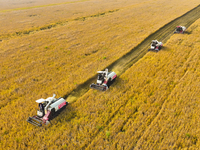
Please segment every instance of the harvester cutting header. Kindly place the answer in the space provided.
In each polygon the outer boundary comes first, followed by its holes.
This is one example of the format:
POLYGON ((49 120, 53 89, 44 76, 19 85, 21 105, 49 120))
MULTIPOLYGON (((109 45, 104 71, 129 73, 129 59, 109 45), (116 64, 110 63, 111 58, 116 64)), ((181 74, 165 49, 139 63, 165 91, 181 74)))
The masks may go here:
POLYGON ((97 71, 98 75, 97 82, 96 84, 92 83, 90 86, 91 88, 103 91, 106 91, 116 78, 117 76, 118 75, 114 72, 108 72, 108 69, 105 69, 105 71, 97 71))

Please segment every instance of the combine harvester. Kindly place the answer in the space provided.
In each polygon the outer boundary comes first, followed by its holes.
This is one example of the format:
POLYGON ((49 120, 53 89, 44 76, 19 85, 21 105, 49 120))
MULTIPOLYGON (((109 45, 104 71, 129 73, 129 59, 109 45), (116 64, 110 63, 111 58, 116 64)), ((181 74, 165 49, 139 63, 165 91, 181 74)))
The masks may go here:
POLYGON ((50 123, 49 121, 51 120, 65 108, 68 104, 65 99, 60 97, 61 98, 56 99, 55 96, 57 95, 53 94, 53 97, 50 97, 46 99, 41 98, 41 99, 35 101, 39 104, 39 110, 37 110, 37 115, 28 118, 27 121, 28 122, 36 126, 42 126, 43 124, 46 125, 50 123))
POLYGON ((177 26, 174 32, 175 33, 179 33, 184 34, 184 33, 186 29, 186 27, 184 26, 177 26))
POLYGON ((152 41, 151 45, 149 50, 148 48, 148 51, 156 51, 157 52, 162 48, 163 44, 163 43, 156 40, 152 40, 152 41))
POLYGON ((96 84, 92 83, 90 86, 91 88, 103 91, 106 91, 112 83, 113 83, 117 76, 115 72, 108 72, 108 69, 105 69, 105 71, 100 71, 96 72, 98 73, 97 83, 96 84))

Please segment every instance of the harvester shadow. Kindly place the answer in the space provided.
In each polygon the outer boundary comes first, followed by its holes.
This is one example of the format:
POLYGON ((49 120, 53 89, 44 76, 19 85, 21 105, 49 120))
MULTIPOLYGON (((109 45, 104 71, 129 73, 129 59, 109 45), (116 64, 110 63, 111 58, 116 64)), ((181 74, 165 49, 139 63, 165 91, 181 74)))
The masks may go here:
POLYGON ((65 106, 63 107, 54 114, 51 118, 52 119, 48 121, 54 120, 57 116, 59 116, 61 112, 64 112, 67 106, 65 106))
POLYGON ((115 82, 114 80, 113 83, 111 85, 109 89, 115 88, 115 89, 123 91, 122 88, 125 83, 126 85, 126 80, 125 80, 121 78, 116 78, 115 82))
POLYGON ((160 51, 169 51, 169 47, 165 46, 164 45, 160 51))
POLYGON ((107 84, 107 85, 109 89, 112 84, 113 86, 113 84, 116 80, 116 78, 107 84))
POLYGON ((90 89, 89 85, 92 83, 95 83, 97 78, 97 74, 95 75, 87 80, 87 81, 83 83, 78 85, 76 89, 75 89, 70 93, 63 96, 63 98, 67 100, 69 96, 74 97, 79 97, 89 90, 90 89))
POLYGON ((184 34, 190 35, 191 33, 192 35, 192 31, 185 31, 184 34))
POLYGON ((68 104, 68 106, 66 106, 66 107, 61 110, 63 111, 61 111, 54 116, 53 117, 50 121, 50 124, 53 125, 59 122, 69 122, 78 115, 76 115, 77 113, 73 106, 68 104))

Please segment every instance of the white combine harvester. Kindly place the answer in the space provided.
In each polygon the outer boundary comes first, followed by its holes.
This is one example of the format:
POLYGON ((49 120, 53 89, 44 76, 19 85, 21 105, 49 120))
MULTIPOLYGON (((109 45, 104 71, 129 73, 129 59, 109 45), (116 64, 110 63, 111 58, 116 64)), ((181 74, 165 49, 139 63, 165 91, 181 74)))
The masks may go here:
POLYGON ((186 27, 184 26, 177 26, 174 32, 175 33, 180 33, 184 34, 184 33, 186 29, 186 27))
POLYGON ((147 51, 156 51, 157 52, 162 48, 163 44, 163 43, 156 40, 152 40, 152 42, 150 46, 150 49, 147 51))
POLYGON ((96 84, 92 83, 90 86, 91 88, 103 91, 106 91, 112 83, 116 78, 117 76, 115 72, 108 72, 108 69, 105 69, 105 71, 97 71, 98 75, 97 82, 96 84))
POLYGON ((65 99, 60 97, 61 98, 56 99, 55 96, 57 95, 53 94, 53 97, 50 97, 46 99, 41 98, 41 99, 35 101, 39 104, 39 110, 37 110, 37 115, 32 117, 29 117, 26 121, 36 126, 42 126, 42 124, 43 124, 47 125, 51 119, 52 120, 61 110, 63 110, 68 104, 65 99))

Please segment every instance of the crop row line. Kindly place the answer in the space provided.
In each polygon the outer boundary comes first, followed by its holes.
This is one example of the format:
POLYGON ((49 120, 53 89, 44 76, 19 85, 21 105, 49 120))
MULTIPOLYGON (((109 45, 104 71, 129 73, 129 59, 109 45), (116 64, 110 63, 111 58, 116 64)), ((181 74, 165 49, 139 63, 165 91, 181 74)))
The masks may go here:
MULTIPOLYGON (((123 124, 119 127, 122 129, 123 129, 125 125, 126 125, 129 120, 130 119, 131 119, 134 114, 137 113, 138 109, 139 111, 140 106, 138 105, 137 105, 134 110, 134 111, 131 112, 123 122, 123 124)), ((106 122, 104 125, 104 126, 109 125, 110 122, 111 124, 112 120, 122 107, 126 107, 128 104, 129 100, 126 100, 128 101, 124 101, 126 102, 118 108, 113 114, 106 122)), ((167 65, 162 65, 159 69, 158 71, 157 69, 157 74, 159 70, 160 70, 165 66, 167 65)), ((98 131, 98 132, 95 137, 101 132, 102 131, 98 131)), ((151 122, 155 119, 151 119, 153 120, 149 123, 151 124, 151 122)), ((167 96, 167 98, 169 94, 170 96, 170 92, 167 96)), ((92 143, 91 141, 90 144, 92 143)), ((133 118, 135 118, 134 116, 133 118)), ((85 148, 84 146, 83 148, 85 148)), ((162 109, 162 106, 161 107, 162 109)))
MULTIPOLYGON (((124 107, 128 104, 129 100, 128 100, 123 103, 125 104, 123 104, 118 108, 117 109, 107 120, 104 124, 103 126, 105 126, 109 124, 112 120, 112 117, 113 119, 115 115, 116 117, 116 115, 122 107, 124 107)), ((90 139, 88 143, 87 143, 82 147, 80 148, 83 149, 84 149, 88 147, 92 142, 97 135, 98 137, 98 135, 101 131, 102 130, 98 130, 93 137, 92 139, 91 137, 91 141, 90 139)), ((128 119, 130 117, 129 115, 128 119)))
POLYGON ((56 6, 66 4, 79 3, 80 2, 91 1, 89 0, 78 0, 80 1, 75 1, 67 2, 59 3, 49 4, 36 6, 26 7, 21 8, 17 8, 11 9, 1 10, 0 13, 3 13, 15 11, 25 10, 37 8, 40 8, 52 6, 56 6))
MULTIPOLYGON (((138 139, 137 143, 130 149, 138 149, 137 146, 141 144, 141 141, 143 138, 147 133, 153 125, 154 123, 155 122, 156 122, 161 115, 169 98, 171 94, 174 90, 179 84, 177 84, 177 86, 176 84, 168 95, 166 99, 165 101, 164 99, 164 101, 159 112, 151 122, 147 129, 144 131, 143 135, 140 135, 142 136, 138 139)), ((183 79, 181 78, 184 78, 187 73, 187 68, 185 72, 180 78, 179 81, 183 79)), ((186 63, 188 59, 187 59, 184 64, 186 63)), ((191 52, 187 55, 189 56, 191 52)), ((188 56, 187 58, 189 58, 188 56)))
POLYGON ((113 13, 119 11, 119 9, 113 9, 115 10, 111 10, 95 14, 81 17, 78 17, 76 18, 63 21, 59 21, 55 23, 53 23, 39 27, 37 27, 25 30, 14 32, 16 33, 12 33, 0 35, 0 42, 4 40, 4 39, 8 39, 19 36, 25 36, 30 34, 34 34, 41 31, 47 30, 58 27, 63 26, 64 26, 68 23, 74 21, 84 21, 89 18, 94 18, 104 16, 104 15, 113 13))
MULTIPOLYGON (((111 70, 116 67, 122 65, 121 62, 123 62, 124 63, 122 69, 119 73, 120 75, 126 71, 129 68, 142 57, 147 53, 147 49, 146 49, 149 45, 150 41, 157 38, 159 40, 163 40, 163 44, 164 43, 170 38, 173 33, 174 27, 174 25, 177 25, 177 23, 181 23, 183 19, 187 28, 200 17, 199 13, 198 13, 200 10, 200 5, 198 5, 198 6, 181 16, 175 19, 159 29, 154 33, 149 36, 142 42, 136 47, 134 48, 129 52, 125 55, 109 66, 107 67, 110 71, 111 70), (127 62, 124 62, 124 60, 127 60, 127 62)), ((117 109, 106 123, 106 125, 110 123, 112 118, 116 115, 119 110, 129 102, 127 101, 117 109)), ((88 147, 86 146, 94 140, 94 137, 93 140, 83 146, 82 149, 84 149, 88 147)), ((163 110, 163 106, 164 108, 166 102, 164 101, 162 105, 161 110, 163 110)), ((152 122, 156 119, 153 119, 150 124, 151 126, 152 122)), ((161 113, 159 112, 156 116, 155 118, 161 113)), ((99 132, 97 132, 96 135, 97 136, 99 132)), ((174 86, 173 90, 175 88, 174 86)))

